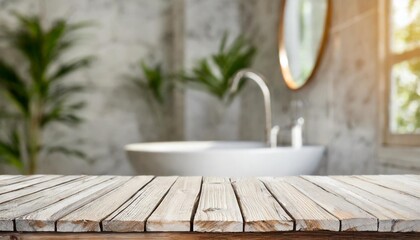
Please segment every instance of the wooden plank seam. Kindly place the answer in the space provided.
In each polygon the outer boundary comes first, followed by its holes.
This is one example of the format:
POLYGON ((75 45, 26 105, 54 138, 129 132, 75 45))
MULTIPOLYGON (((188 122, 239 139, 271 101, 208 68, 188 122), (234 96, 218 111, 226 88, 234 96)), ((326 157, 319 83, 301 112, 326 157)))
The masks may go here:
MULTIPOLYGON (((343 196, 335 192, 331 191, 330 191, 321 185, 304 177, 302 178, 317 186, 325 191, 335 195, 338 197, 342 198, 342 199, 347 201, 349 202, 370 214, 376 217, 374 213, 371 212, 367 209, 361 207, 353 203, 348 200, 343 196)), ((377 222, 377 229, 379 229, 380 223, 379 219, 377 222)), ((340 221, 340 229, 341 227, 341 219, 340 221)))
POLYGON ((190 232, 193 232, 193 228, 194 218, 196 214, 198 207, 199 202, 202 191, 203 184, 204 178, 204 177, 201 178, 200 189, 198 195, 197 195, 193 209, 190 220, 190 232))
POLYGON ((293 223, 293 231, 296 231, 296 220, 286 207, 285 207, 283 203, 277 199, 273 193, 270 188, 268 188, 265 182, 260 179, 256 179, 259 181, 264 185, 267 190, 271 195, 280 205, 284 210, 290 217, 291 219, 292 217, 293 223))
POLYGON ((282 203, 281 205, 285 208, 295 221, 294 231, 316 231, 321 230, 340 231, 340 222, 338 218, 329 212, 327 211, 296 187, 288 182, 283 178, 264 177, 259 179, 265 184, 266 188, 270 190, 272 194, 278 202, 282 203))
POLYGON ((149 218, 153 213, 159 206, 165 198, 174 184, 175 184, 176 181, 175 180, 167 190, 165 194, 161 198, 156 205, 153 210, 149 213, 144 222, 144 232, 148 232, 146 230, 147 221, 149 218))
MULTIPOLYGON (((95 231, 106 236, 112 232, 149 232, 150 237, 163 229, 174 234, 178 228, 187 233, 192 232, 204 236, 210 232, 222 232, 228 236, 250 232, 272 232, 293 231, 297 233, 312 231, 314 237, 321 231, 327 230, 333 234, 353 234, 345 231, 353 231, 380 236, 384 233, 414 232, 412 237, 419 237, 420 227, 420 198, 418 194, 420 190, 420 178, 416 175, 404 185, 404 176, 393 182, 390 176, 309 176, 245 178, 200 177, 174 177, 137 176, 131 177, 115 176, 115 183, 107 184, 112 178, 107 179, 96 176, 79 176, 75 179, 70 179, 71 176, 47 175, 37 175, 20 182, 12 182, 3 186, 4 196, 3 200, 10 199, 0 204, 0 218, 6 225, 0 232, 0 238, 22 231, 34 232, 41 231, 53 231, 57 238, 62 234, 78 234, 83 238, 80 232, 95 231), (52 215, 60 210, 60 214, 51 219, 47 226, 34 226, 34 222, 52 215), (25 226, 23 221, 34 221, 25 226)), ((138 237, 147 239, 147 233, 138 237)), ((0 179, 15 179, 12 177, 5 177, 0 179)), ((21 180, 19 176, 15 178, 21 180)))
POLYGON ((245 224, 244 211, 241 204, 240 203, 237 191, 233 185, 232 182, 232 178, 229 178, 232 189, 233 187, 235 197, 237 202, 238 203, 242 218, 242 227, 244 233, 245 231, 245 224))
MULTIPOLYGON (((307 180, 308 179, 302 178, 305 180, 315 185, 321 189, 323 189, 325 191, 335 195, 338 197, 342 198, 342 197, 326 190, 326 189, 319 185, 307 180)), ((342 220, 338 218, 339 222, 339 232, 342 232, 342 220)), ((327 210, 327 209, 322 206, 318 204, 318 206, 322 208, 326 211, 335 216, 335 214, 327 210)), ((294 186, 292 185, 294 187, 299 191, 306 195, 306 194, 294 186)), ((379 223, 378 221, 378 225, 379 227, 379 223)))
POLYGON ((124 210, 113 213, 104 219, 102 220, 103 226, 103 231, 120 232, 145 232, 145 224, 152 211, 158 203, 171 187, 178 177, 174 176, 167 176, 165 177, 158 177, 149 183, 132 197, 130 202, 126 202, 117 209, 122 209, 124 210))
POLYGON ((149 184, 157 177, 155 176, 153 176, 146 184, 139 189, 130 197, 122 204, 119 206, 124 206, 125 203, 127 205, 123 208, 121 210, 118 208, 113 212, 110 213, 99 222, 100 230, 102 232, 104 232, 103 228, 104 229, 102 220, 103 220, 112 215, 115 214, 115 217, 116 216, 125 210, 131 204, 128 204, 127 203, 131 200, 132 201, 136 200, 134 199, 132 199, 137 193, 143 189, 149 184), (114 213, 118 212, 117 211, 119 212, 116 214, 114 213))
MULTIPOLYGON (((109 188, 108 190, 106 185, 104 188, 103 188, 94 193, 94 194, 98 194, 98 192, 104 191, 99 195, 96 197, 102 197, 102 196, 107 194, 120 186, 122 184, 120 184, 116 182, 108 186, 109 188)), ((115 179, 115 177, 110 177, 112 178, 105 180, 104 182, 100 182, 103 183, 110 182, 110 181, 115 179)), ((56 222, 58 221, 55 221, 54 226, 54 231, 57 232, 57 226, 56 222)), ((82 207, 84 206, 80 206, 79 208, 75 209, 67 214, 66 215, 70 214, 72 212, 77 210, 82 207)), ((75 196, 77 194, 76 192, 75 196)), ((65 216, 64 214, 63 218, 65 216)))

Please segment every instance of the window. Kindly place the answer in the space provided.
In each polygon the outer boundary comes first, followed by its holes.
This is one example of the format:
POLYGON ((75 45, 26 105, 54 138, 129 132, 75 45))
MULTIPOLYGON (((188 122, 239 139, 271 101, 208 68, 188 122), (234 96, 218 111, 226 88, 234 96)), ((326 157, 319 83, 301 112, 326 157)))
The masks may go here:
POLYGON ((380 39, 382 43, 381 51, 383 76, 381 78, 385 83, 385 95, 384 134, 384 145, 407 146, 420 146, 420 0, 388 0, 383 2, 382 10, 380 39))

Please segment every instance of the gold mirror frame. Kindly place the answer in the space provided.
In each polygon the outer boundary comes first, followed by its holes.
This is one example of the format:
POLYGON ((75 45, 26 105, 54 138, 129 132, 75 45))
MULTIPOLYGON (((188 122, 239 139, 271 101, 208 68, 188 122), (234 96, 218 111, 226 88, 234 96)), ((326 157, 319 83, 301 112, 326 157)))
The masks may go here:
MULTIPOLYGON (((326 0, 327 5, 325 17, 325 25, 317 55, 314 66, 307 79, 302 85, 298 86, 295 82, 291 73, 289 66, 287 53, 285 45, 285 41, 283 36, 285 12, 285 7, 288 0, 283 0, 280 7, 280 11, 281 15, 279 20, 278 41, 278 53, 280 69, 284 80, 288 88, 295 91, 300 89, 307 85, 310 80, 312 79, 318 68, 325 49, 328 37, 330 25, 332 2, 331 4, 331 0, 326 0)), ((290 0, 288 1, 294 1, 290 0)))

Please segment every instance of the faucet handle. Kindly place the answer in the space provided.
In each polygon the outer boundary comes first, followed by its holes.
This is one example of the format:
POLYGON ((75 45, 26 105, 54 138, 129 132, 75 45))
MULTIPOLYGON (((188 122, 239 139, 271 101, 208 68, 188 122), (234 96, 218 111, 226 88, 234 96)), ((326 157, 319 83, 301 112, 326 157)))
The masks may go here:
POLYGON ((270 147, 273 148, 277 147, 277 142, 278 136, 280 129, 281 128, 277 125, 275 125, 270 131, 270 147))
POLYGON ((296 120, 295 125, 303 126, 305 121, 303 117, 300 117, 296 120))

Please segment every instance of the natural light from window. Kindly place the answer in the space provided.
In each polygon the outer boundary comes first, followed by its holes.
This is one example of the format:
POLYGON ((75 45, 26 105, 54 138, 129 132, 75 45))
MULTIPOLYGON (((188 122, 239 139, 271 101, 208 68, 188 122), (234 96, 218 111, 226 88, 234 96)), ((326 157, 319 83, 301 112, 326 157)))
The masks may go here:
POLYGON ((391 82, 390 121, 389 121, 391 133, 398 134, 420 134, 420 55, 418 51, 420 48, 420 0, 392 0, 391 9, 391 31, 390 48, 394 59, 391 71, 391 82))

